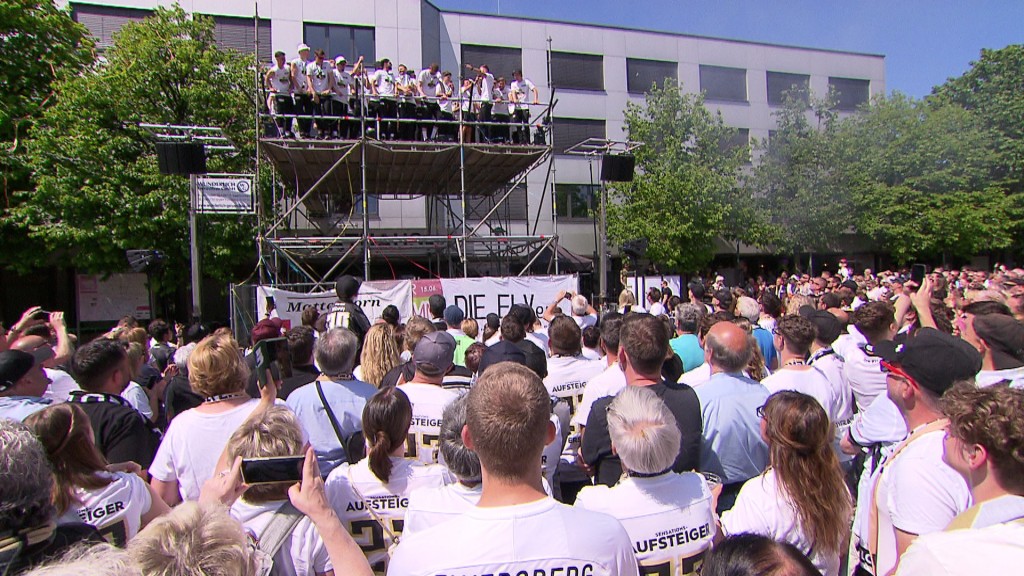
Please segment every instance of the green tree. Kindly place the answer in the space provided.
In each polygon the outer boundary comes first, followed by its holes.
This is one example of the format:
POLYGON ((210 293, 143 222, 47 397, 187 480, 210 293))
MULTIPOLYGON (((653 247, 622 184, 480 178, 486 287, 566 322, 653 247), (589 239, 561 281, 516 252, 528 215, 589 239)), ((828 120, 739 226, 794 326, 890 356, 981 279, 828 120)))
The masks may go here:
POLYGON ((766 239, 779 253, 794 253, 804 251, 831 251, 837 247, 841 238, 851 228, 853 206, 845 185, 845 175, 841 159, 845 143, 839 132, 840 120, 830 99, 817 99, 803 89, 787 93, 783 107, 774 114, 777 126, 770 139, 754 144, 759 157, 756 166, 744 177, 744 187, 768 221, 769 229, 766 239))
MULTIPOLYGON (((43 248, 22 256, 21 266, 45 265, 49 251, 65 255, 79 270, 100 273, 123 270, 125 249, 152 248, 166 252, 168 261, 160 285, 167 291, 186 284, 188 273, 188 179, 159 175, 152 138, 139 123, 219 126, 238 145, 238 155, 209 155, 208 168, 211 172, 251 172, 255 131, 253 119, 255 97, 254 58, 216 48, 212 19, 197 15, 189 16, 178 5, 171 9, 159 8, 142 22, 124 25, 101 61, 77 75, 62 79, 54 87, 58 103, 47 109, 27 143, 29 164, 34 172, 35 190, 21 194, 21 204, 10 211, 7 221, 22 226, 43 248)), ((251 260, 254 222, 248 217, 205 217, 200 218, 204 274, 224 281, 241 262, 251 260)))
MULTIPOLYGON (((0 158, 0 187, 3 197, 0 213, 10 208, 17 192, 30 188, 30 170, 24 163, 25 142, 35 122, 47 108, 56 102, 53 85, 56 81, 78 73, 94 61, 93 42, 88 38, 86 29, 73 21, 67 9, 57 9, 52 0, 5 0, 0 3, 0 87, 0 158)), ((0 262, 9 262, 27 247, 25 232, 0 220, 0 262)))
POLYGON ((633 182, 611 185, 608 206, 608 236, 615 243, 646 237, 649 242, 647 254, 650 259, 664 266, 681 270, 696 270, 706 265, 714 255, 714 240, 722 236, 745 241, 749 227, 736 223, 746 213, 746 200, 738 189, 736 174, 750 150, 725 147, 736 131, 726 126, 721 116, 708 110, 700 94, 685 94, 673 80, 667 80, 662 87, 653 86, 643 104, 630 103, 625 112, 625 129, 629 139, 643 143, 635 152, 638 170, 633 182))
POLYGON ((1011 243, 1014 223, 1011 215, 1012 199, 990 180, 993 163, 997 162, 996 141, 975 115, 960 107, 946 103, 915 100, 897 93, 890 97, 876 99, 868 110, 844 123, 844 134, 852 144, 844 161, 849 167, 851 196, 857 206, 857 229, 874 239, 899 262, 906 263, 916 258, 969 257, 982 251, 1005 248, 1011 243))

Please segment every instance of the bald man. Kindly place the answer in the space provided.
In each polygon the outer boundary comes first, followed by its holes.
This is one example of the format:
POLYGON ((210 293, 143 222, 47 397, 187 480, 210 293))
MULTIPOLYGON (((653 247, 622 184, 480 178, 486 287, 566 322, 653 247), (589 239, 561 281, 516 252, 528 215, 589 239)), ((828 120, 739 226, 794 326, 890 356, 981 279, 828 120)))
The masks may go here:
POLYGON ((719 513, 731 508, 742 484, 747 480, 762 473, 768 462, 768 449, 761 437, 758 410, 766 402, 769 392, 764 386, 743 374, 757 344, 750 334, 732 322, 719 322, 710 329, 705 340, 705 361, 710 365, 712 376, 706 383, 695 389, 701 406, 703 428, 700 471, 715 473, 722 479, 723 490, 718 502, 719 513))

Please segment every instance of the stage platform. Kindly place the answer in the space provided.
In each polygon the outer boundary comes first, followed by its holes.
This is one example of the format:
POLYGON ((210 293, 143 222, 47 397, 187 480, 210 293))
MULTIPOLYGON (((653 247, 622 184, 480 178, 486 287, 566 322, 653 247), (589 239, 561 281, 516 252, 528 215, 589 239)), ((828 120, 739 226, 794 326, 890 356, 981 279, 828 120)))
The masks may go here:
POLYGON ((521 174, 529 170, 551 153, 551 146, 500 144, 475 144, 366 140, 305 140, 266 138, 261 140, 262 149, 278 171, 283 181, 300 196, 315 188, 331 194, 354 196, 360 193, 362 184, 361 165, 365 146, 365 169, 367 194, 381 196, 416 196, 459 195, 463 191, 460 167, 465 166, 465 194, 472 196, 489 195, 499 191, 521 174))

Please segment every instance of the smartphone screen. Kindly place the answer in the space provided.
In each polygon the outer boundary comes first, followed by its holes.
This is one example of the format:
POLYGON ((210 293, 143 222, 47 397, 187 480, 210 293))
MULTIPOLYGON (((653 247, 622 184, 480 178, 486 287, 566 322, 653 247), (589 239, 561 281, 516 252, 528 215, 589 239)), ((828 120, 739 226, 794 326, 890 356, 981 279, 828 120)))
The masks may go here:
POLYGON ((286 345, 287 338, 269 338, 259 341, 254 349, 255 359, 255 366, 258 383, 261 388, 267 385, 267 369, 269 368, 275 378, 280 378, 280 367, 277 361, 278 346, 286 345))
POLYGON ((919 286, 921 285, 927 273, 927 266, 923 264, 914 264, 911 269, 911 281, 915 282, 919 286))
POLYGON ((282 457, 243 459, 241 470, 243 481, 249 485, 283 482, 295 483, 301 480, 304 456, 288 456, 282 457))

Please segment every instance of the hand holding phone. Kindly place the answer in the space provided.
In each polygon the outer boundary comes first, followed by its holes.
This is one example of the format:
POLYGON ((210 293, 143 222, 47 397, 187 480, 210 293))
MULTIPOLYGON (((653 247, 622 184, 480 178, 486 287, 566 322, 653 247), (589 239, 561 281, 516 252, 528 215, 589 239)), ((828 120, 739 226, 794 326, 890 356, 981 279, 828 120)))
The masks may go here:
POLYGON ((301 481, 305 456, 285 456, 283 457, 272 457, 243 459, 241 466, 241 475, 245 484, 250 485, 273 483, 295 483, 301 481))
POLYGON ((287 339, 282 337, 280 338, 270 338, 259 341, 254 348, 255 360, 255 368, 260 389, 266 387, 269 377, 275 380, 280 379, 280 368, 277 358, 277 347, 280 345, 286 345, 287 339))

